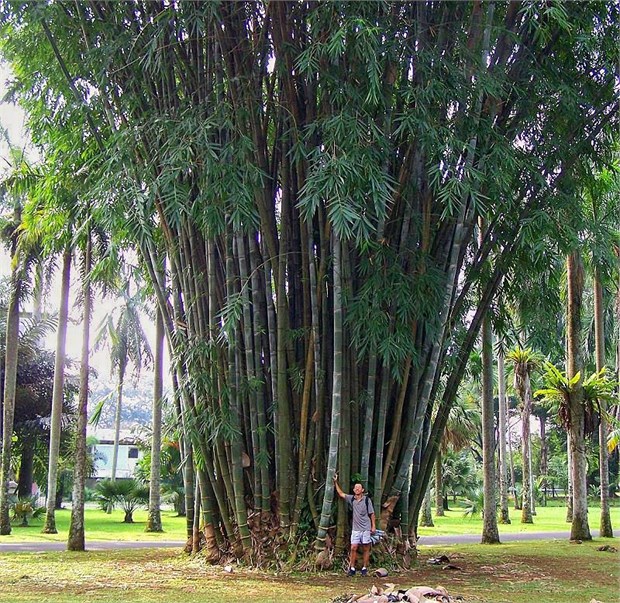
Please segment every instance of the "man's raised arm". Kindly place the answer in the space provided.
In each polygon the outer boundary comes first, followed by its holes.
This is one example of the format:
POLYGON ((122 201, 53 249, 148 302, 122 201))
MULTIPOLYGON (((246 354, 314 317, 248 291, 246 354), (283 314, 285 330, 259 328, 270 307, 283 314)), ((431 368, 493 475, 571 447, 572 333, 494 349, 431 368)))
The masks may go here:
POLYGON ((335 473, 333 479, 335 488, 338 495, 342 498, 346 498, 346 495, 341 488, 338 482, 338 475, 339 474, 335 473))

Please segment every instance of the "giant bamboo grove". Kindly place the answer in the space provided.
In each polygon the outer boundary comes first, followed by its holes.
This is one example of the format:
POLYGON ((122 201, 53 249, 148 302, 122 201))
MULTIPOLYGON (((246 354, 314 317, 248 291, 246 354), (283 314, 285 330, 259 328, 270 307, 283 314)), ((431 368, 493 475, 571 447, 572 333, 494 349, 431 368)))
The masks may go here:
POLYGON ((164 319, 172 357, 183 452, 192 465, 185 472, 189 499, 197 502, 209 554, 215 559, 225 550, 256 559, 288 541, 313 541, 323 563, 344 541, 346 510, 334 501, 332 478, 337 470, 342 484, 362 475, 381 513, 381 525, 395 528, 405 551, 415 528, 440 438, 484 314, 492 312, 517 249, 537 220, 571 201, 557 185, 578 177, 582 166, 604 163, 618 119, 618 3, 465 2, 119 1, 80 0, 54 3, 4 2, 2 51, 16 72, 15 95, 29 111, 34 139, 50 153, 61 130, 67 156, 85 158, 83 197, 104 211, 111 236, 138 250, 164 319), (479 219, 485 221, 485 235, 477 242, 479 219), (158 277, 164 255, 169 279, 158 277))

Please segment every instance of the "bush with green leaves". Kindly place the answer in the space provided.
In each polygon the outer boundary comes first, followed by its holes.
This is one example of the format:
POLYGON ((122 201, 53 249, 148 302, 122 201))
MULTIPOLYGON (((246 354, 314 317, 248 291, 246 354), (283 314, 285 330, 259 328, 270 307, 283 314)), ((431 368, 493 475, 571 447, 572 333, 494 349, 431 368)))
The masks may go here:
POLYGON ((38 518, 45 514, 45 506, 37 506, 37 496, 18 497, 11 505, 12 521, 20 521, 19 525, 22 527, 28 527, 29 523, 29 520, 38 518))
MULTIPOLYGON (((161 446, 160 466, 161 470, 160 479, 162 498, 162 502, 172 504, 176 513, 180 516, 185 516, 185 493, 181 468, 182 463, 178 441, 165 439, 161 446)), ((149 449, 138 462, 136 468, 135 474, 138 480, 148 484, 150 477, 151 453, 149 449)))
POLYGON ((125 512, 123 523, 133 523, 133 513, 138 507, 147 505, 149 498, 149 492, 147 487, 132 479, 120 479, 115 481, 109 480, 104 480, 98 483, 96 487, 96 498, 102 510, 109 510, 119 505, 125 512))
POLYGON ((465 508, 462 515, 471 519, 476 518, 482 518, 484 506, 484 491, 480 488, 473 490, 465 501, 465 508))

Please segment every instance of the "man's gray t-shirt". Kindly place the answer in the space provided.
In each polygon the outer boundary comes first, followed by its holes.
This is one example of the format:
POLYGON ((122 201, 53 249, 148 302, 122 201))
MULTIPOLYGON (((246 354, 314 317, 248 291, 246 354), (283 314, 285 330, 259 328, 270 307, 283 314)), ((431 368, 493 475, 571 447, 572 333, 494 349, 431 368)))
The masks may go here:
POLYGON ((374 513, 374 508, 372 502, 365 494, 361 499, 357 500, 354 495, 346 494, 346 502, 351 506, 353 511, 352 520, 352 531, 371 531, 371 523, 369 515, 374 513), (366 500, 368 503, 368 511, 367 509, 366 500))

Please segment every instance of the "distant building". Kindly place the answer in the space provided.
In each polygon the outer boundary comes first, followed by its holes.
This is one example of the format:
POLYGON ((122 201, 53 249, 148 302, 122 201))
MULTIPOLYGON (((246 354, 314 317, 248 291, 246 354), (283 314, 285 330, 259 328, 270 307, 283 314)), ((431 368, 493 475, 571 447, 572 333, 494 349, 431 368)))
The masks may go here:
MULTIPOLYGON (((114 443, 114 429, 89 429, 88 435, 91 442, 94 437, 98 443, 88 446, 95 462, 95 469, 93 477, 95 481, 112 478, 112 463, 114 443)), ((138 461, 143 457, 143 452, 138 448, 136 436, 129 432, 120 430, 116 475, 117 479, 133 478, 138 461)))

